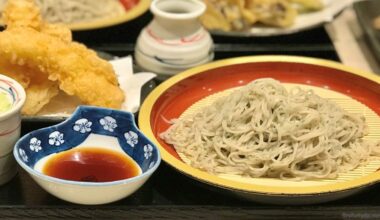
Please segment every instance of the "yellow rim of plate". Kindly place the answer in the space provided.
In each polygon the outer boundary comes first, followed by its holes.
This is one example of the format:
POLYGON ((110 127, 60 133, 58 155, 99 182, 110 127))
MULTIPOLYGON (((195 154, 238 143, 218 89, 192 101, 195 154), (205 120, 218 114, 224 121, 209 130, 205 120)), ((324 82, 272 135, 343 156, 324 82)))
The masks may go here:
POLYGON ((69 24, 68 27, 72 30, 88 30, 100 28, 107 27, 123 23, 138 17, 148 10, 149 6, 150 6, 151 0, 140 0, 138 4, 131 9, 127 11, 126 12, 125 14, 115 17, 104 19, 97 20, 92 22, 77 23, 73 24, 69 24))
POLYGON ((159 143, 154 134, 150 122, 151 113, 153 106, 158 98, 169 88, 184 79, 210 69, 237 64, 265 62, 275 62, 296 63, 316 65, 344 71, 371 80, 380 84, 380 77, 374 74, 343 65, 337 62, 314 58, 291 56, 253 56, 233 58, 217 61, 193 68, 176 75, 161 84, 149 94, 140 108, 139 117, 139 127, 145 135, 147 135, 158 147, 165 162, 179 171, 200 181, 223 188, 251 193, 281 195, 302 195, 328 193, 348 190, 375 183, 380 180, 380 172, 376 172, 350 181, 318 186, 293 187, 289 186, 283 187, 273 186, 269 186, 239 182, 222 178, 197 169, 190 166, 179 160, 166 151, 159 143))

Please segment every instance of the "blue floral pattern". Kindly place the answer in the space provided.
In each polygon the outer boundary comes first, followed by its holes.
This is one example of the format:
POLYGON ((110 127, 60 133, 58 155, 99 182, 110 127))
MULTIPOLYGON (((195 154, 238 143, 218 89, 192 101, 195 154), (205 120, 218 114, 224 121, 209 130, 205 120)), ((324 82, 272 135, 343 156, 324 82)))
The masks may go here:
POLYGON ((60 124, 44 128, 31 132, 21 138, 16 144, 15 148, 16 156, 16 160, 23 163, 32 168, 42 158, 48 155, 65 151, 71 149, 92 138, 103 138, 100 136, 107 136, 117 140, 121 149, 132 158, 139 165, 143 172, 148 172, 149 170, 156 169, 160 161, 159 151, 149 139, 136 127, 133 114, 127 112, 89 106, 80 106, 69 119, 60 124))
POLYGON ((115 131, 113 130, 118 127, 117 124, 116 120, 113 118, 109 116, 107 116, 103 118, 99 121, 102 126, 103 126, 104 130, 106 130, 111 132, 115 131))
POLYGON ((74 125, 73 128, 74 131, 77 131, 83 134, 88 132, 92 132, 91 131, 92 122, 91 122, 87 119, 86 118, 82 118, 82 119, 77 120, 74 125))
POLYGON ((152 161, 149 165, 149 169, 151 169, 155 164, 154 160, 153 163, 152 161))
POLYGON ((131 131, 127 132, 124 134, 124 138, 125 137, 128 144, 132 147, 134 147, 137 143, 138 145, 138 136, 135 132, 131 131))
POLYGON ((23 149, 19 148, 19 154, 24 162, 28 162, 28 157, 23 149))
POLYGON ((38 139, 34 137, 30 140, 30 146, 29 146, 32 151, 37 152, 41 150, 42 150, 41 143, 42 142, 38 139))
POLYGON ((50 145, 59 146, 65 142, 63 138, 64 138, 64 137, 63 133, 62 133, 58 131, 56 131, 52 132, 49 136, 49 143, 50 145))
POLYGON ((149 144, 145 145, 144 146, 144 157, 147 159, 152 156, 153 147, 149 144))

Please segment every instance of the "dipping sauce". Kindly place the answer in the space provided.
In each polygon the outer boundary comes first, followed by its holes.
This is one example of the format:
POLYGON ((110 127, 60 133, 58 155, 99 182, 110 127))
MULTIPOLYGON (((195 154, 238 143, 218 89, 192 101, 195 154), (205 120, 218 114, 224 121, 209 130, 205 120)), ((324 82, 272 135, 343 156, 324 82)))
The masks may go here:
POLYGON ((12 104, 7 95, 1 92, 0 93, 0 113, 6 112, 7 111, 11 108, 12 104))
POLYGON ((120 180, 130 178, 139 175, 141 171, 135 161, 122 153, 115 151, 106 149, 85 147, 86 148, 76 148, 56 154, 48 159, 42 169, 43 173, 49 176, 67 180, 87 182, 107 182, 120 180))

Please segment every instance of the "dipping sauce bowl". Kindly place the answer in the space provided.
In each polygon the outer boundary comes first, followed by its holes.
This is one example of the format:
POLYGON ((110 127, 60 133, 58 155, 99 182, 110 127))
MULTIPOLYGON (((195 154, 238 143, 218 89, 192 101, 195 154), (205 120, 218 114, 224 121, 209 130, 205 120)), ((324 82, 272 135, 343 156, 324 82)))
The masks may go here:
POLYGON ((70 118, 59 124, 34 131, 22 137, 16 144, 14 151, 14 156, 21 167, 26 170, 35 181, 45 190, 58 198, 74 203, 92 205, 114 202, 130 195, 142 186, 159 166, 161 159, 160 153, 154 144, 140 132, 135 123, 133 114, 128 112, 88 106, 79 106, 70 118))

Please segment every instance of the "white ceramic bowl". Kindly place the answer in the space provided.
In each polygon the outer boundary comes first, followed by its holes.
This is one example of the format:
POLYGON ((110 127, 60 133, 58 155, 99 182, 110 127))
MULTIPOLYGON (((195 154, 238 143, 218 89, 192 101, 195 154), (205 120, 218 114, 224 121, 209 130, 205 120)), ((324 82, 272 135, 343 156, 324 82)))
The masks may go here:
POLYGON ((12 153, 10 153, 0 158, 0 185, 7 183, 10 180, 17 174, 17 164, 14 158, 12 153))
POLYGON ((35 181, 44 189, 48 192, 57 197, 70 202, 81 204, 94 205, 108 203, 127 197, 141 187, 159 166, 161 159, 160 154, 156 146, 141 133, 135 124, 133 114, 127 112, 95 107, 80 106, 73 114, 70 118, 58 125, 49 127, 34 131, 22 137, 16 144, 14 151, 14 156, 21 167, 26 170, 35 181), (141 170, 140 174, 131 178, 108 182, 88 182, 64 180, 46 175, 41 172, 41 161, 46 160, 49 156, 75 148, 85 147, 94 146, 111 150, 121 154, 126 154, 137 163, 141 170))
POLYGON ((12 79, 4 75, 0 75, 0 92, 6 95, 11 104, 11 108, 4 112, 0 113, 0 179, 0 185, 9 181, 13 177, 16 172, 16 168, 14 159, 11 153, 13 149, 14 145, 20 136, 21 124, 21 109, 25 102, 26 96, 25 92, 23 88, 19 83, 12 79))

